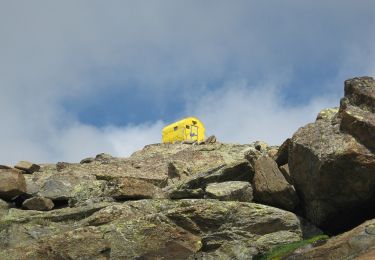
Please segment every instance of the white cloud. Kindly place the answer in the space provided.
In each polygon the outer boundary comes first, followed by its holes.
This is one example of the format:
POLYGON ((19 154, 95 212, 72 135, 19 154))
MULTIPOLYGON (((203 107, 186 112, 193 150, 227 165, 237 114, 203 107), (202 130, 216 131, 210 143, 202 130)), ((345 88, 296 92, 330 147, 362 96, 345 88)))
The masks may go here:
MULTIPOLYGON (((173 99, 173 93, 201 98, 196 112, 207 125, 208 130, 224 141, 248 142, 259 138, 274 143, 278 143, 305 122, 312 120, 319 109, 335 102, 317 99, 301 107, 286 107, 279 95, 290 79, 297 77, 295 70, 306 65, 315 66, 334 60, 341 68, 325 85, 331 85, 336 94, 342 90, 342 80, 352 71, 358 72, 368 71, 374 73, 373 18, 374 1, 363 0, 360 5, 352 1, 327 1, 319 5, 315 1, 301 4, 297 1, 276 1, 265 3, 258 1, 211 1, 201 2, 153 1, 146 4, 136 1, 70 1, 56 2, 36 0, 32 1, 2 1, 0 9, 0 136, 1 140, 0 163, 14 163, 18 160, 25 159, 39 162, 54 161, 76 161, 99 152, 106 152, 121 156, 127 155, 146 144, 160 141, 162 123, 158 121, 137 125, 96 127, 80 122, 76 113, 63 106, 66 101, 83 102, 88 98, 100 102, 100 94, 111 88, 128 88, 133 83, 147 95, 164 105, 169 104, 167 98, 173 99), (230 80, 236 83, 229 83, 220 89, 201 87, 230 80), (283 76, 283 84, 259 84, 283 76), (256 81, 256 85, 247 84, 256 81)), ((190 114, 194 101, 187 99, 185 114, 190 114)), ((130 102, 133 97, 124 97, 124 102, 130 102)), ((183 112, 170 110, 175 116, 183 112)), ((117 111, 119 117, 128 111, 117 111)))
POLYGON ((214 134, 220 141, 225 142, 249 143, 258 140, 265 141, 273 145, 280 145, 286 138, 291 137, 294 132, 300 127, 315 120, 316 116, 321 109, 333 106, 338 106, 338 100, 328 96, 313 100, 307 104, 298 106, 288 106, 288 104, 282 103, 281 93, 283 89, 273 84, 266 84, 252 88, 249 87, 246 81, 228 83, 219 89, 210 93, 195 104, 191 104, 195 113, 204 123, 209 135, 214 134))

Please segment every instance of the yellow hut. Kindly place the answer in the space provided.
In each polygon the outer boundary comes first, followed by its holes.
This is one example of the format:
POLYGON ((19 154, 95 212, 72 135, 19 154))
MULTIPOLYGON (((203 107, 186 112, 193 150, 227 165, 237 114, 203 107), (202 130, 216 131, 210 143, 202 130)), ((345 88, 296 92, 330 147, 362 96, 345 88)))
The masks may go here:
POLYGON ((205 140, 205 130, 204 126, 200 120, 194 117, 188 117, 181 120, 171 124, 163 128, 162 133, 162 143, 171 143, 183 141, 197 141, 199 142, 205 140))

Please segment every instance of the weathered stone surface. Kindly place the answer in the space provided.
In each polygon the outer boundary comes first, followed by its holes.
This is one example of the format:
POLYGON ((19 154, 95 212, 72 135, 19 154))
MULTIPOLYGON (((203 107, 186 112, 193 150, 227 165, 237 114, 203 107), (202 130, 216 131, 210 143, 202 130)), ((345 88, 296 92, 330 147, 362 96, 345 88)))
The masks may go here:
POLYGON ((230 181, 245 181, 250 182, 253 177, 253 170, 251 166, 247 160, 240 160, 227 165, 222 165, 205 172, 193 175, 175 184, 169 186, 164 190, 168 193, 170 198, 197 198, 195 197, 181 197, 184 195, 190 195, 188 194, 198 195, 202 194, 199 190, 205 190, 207 185, 211 183, 214 183, 230 181))
POLYGON ((266 152, 268 150, 269 146, 266 142, 260 141, 256 141, 255 143, 254 141, 254 146, 256 150, 263 152, 266 152))
POLYGON ((0 169, 0 197, 1 199, 10 200, 17 196, 22 194, 26 192, 26 184, 24 176, 17 170, 11 169, 0 169))
POLYGON ((205 145, 206 144, 212 144, 217 142, 216 136, 214 135, 212 135, 208 137, 204 140, 205 145))
POLYGON ((91 163, 95 161, 95 158, 89 157, 88 158, 82 159, 80 162, 80 164, 91 163))
POLYGON ((375 150, 375 113, 363 110, 357 107, 351 106, 346 106, 346 108, 341 111, 340 115, 342 119, 340 126, 342 130, 347 132, 358 139, 361 143, 370 148, 375 150))
POLYGON ((11 207, 11 205, 7 202, 3 200, 0 199, 0 219, 1 217, 1 216, 7 213, 7 212, 11 207))
POLYGON ((18 169, 25 171, 27 173, 31 174, 39 170, 40 168, 40 166, 36 164, 26 161, 20 161, 14 166, 17 170, 18 169))
POLYGON ((0 165, 0 169, 12 169, 12 167, 5 165, 0 165))
POLYGON ((17 209, 11 209, 7 215, 0 219, 0 237, 4 236, 5 240, 1 240, 0 247, 2 254, 12 259, 61 259, 83 257, 87 259, 134 259, 138 258, 149 259, 211 259, 215 257, 226 259, 230 257, 237 259, 248 259, 254 256, 282 243, 301 240, 302 234, 301 221, 292 213, 267 206, 252 203, 206 200, 146 200, 130 201, 123 203, 106 203, 90 207, 67 208, 44 212, 40 211, 25 211, 17 209))
POLYGON ((288 183, 285 179, 283 175, 280 171, 275 161, 269 157, 263 156, 253 161, 253 166, 255 173, 253 180, 254 196, 255 201, 264 204, 270 205, 281 208, 289 210, 294 210, 298 204, 299 200, 293 186, 288 183))
POLYGON ((335 108, 326 108, 320 111, 318 115, 317 116, 316 120, 326 120, 330 121, 331 120, 336 116, 339 111, 339 108, 337 107, 333 107, 335 108))
POLYGON ((365 209, 371 209, 374 204, 375 172, 375 155, 358 142, 350 135, 339 132, 339 125, 333 125, 329 122, 320 120, 313 124, 310 124, 296 132, 292 140, 289 161, 289 166, 295 187, 302 195, 307 217, 315 224, 322 226, 345 225, 345 222, 353 221, 361 214, 365 214, 365 209))
POLYGON ((39 197, 34 197, 29 199, 28 199, 23 202, 22 207, 26 209, 32 210, 45 211, 51 210, 54 206, 54 205, 53 201, 47 198, 39 197))
POLYGON ((288 163, 288 154, 289 148, 290 138, 287 138, 279 148, 277 154, 273 157, 277 164, 280 166, 284 165, 288 163))
POLYGON ((370 112, 375 113, 375 80, 371 77, 361 77, 357 78, 350 79, 345 81, 345 97, 351 105, 356 106, 365 111, 369 111, 370 112))
POLYGON ((302 199, 307 218, 315 224, 325 228, 338 230, 348 228, 348 225, 353 225, 364 219, 375 215, 373 207, 375 203, 375 154, 369 149, 374 145, 372 122, 374 117, 372 112, 375 89, 372 78, 357 78, 346 82, 345 97, 341 104, 338 116, 330 120, 319 120, 300 129, 295 133, 290 144, 288 165, 297 191, 302 199))
POLYGON ((290 174, 289 168, 288 164, 284 164, 286 165, 283 165, 279 167, 280 171, 283 175, 286 180, 289 184, 293 185, 293 180, 290 174))
POLYGON ((253 194, 251 185, 249 182, 237 181, 227 181, 229 182, 216 183, 212 183, 207 185, 205 192, 206 192, 206 197, 209 198, 221 200, 226 201, 234 201, 251 202, 253 199, 253 194))
MULTIPOLYGON (((323 245, 317 247, 302 249, 286 258, 291 260, 304 259, 366 259, 367 257, 374 256, 375 248, 375 220, 371 220, 366 222, 352 230, 338 236, 334 237, 330 239, 323 245)), ((367 259, 373 259, 372 257, 367 259)))
POLYGON ((144 180, 133 178, 119 178, 115 180, 108 183, 108 191, 104 193, 110 197, 123 200, 130 199, 142 199, 161 198, 165 198, 164 192, 158 187, 144 180))

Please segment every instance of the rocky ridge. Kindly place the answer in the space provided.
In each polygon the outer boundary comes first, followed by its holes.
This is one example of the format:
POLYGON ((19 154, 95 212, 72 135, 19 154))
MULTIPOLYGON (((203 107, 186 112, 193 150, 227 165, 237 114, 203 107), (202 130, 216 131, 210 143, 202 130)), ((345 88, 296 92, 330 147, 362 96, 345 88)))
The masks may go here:
POLYGON ((374 151, 375 115, 375 80, 368 77, 350 79, 345 82, 345 97, 341 100, 339 108, 326 109, 319 113, 315 122, 301 128, 279 147, 269 146, 263 142, 240 145, 219 143, 214 136, 201 143, 157 144, 149 145, 127 158, 117 158, 107 154, 100 154, 92 158, 85 158, 79 163, 36 164, 22 161, 13 167, 0 166, 0 259, 244 259, 259 258, 270 250, 286 243, 293 243, 325 232, 336 235, 344 231, 348 232, 332 238, 322 245, 311 245, 288 253, 284 258, 295 259, 322 259, 368 257, 374 254, 375 236, 373 225, 375 198, 375 155, 374 151))

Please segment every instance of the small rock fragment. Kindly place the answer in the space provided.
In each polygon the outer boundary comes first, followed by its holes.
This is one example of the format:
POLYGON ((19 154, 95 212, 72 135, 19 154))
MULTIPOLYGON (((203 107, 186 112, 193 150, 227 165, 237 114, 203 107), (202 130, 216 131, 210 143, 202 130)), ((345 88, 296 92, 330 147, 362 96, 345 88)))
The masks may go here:
POLYGON ((82 164, 91 163, 95 161, 95 159, 91 157, 87 157, 89 158, 82 159, 80 162, 80 164, 82 164))
POLYGON ((29 199, 28 199, 23 202, 22 207, 26 209, 31 210, 46 211, 51 210, 54 206, 54 204, 52 200, 47 198, 41 197, 34 197, 29 199))
POLYGON ((16 169, 19 169, 26 172, 27 173, 32 174, 34 172, 39 171, 40 167, 39 165, 26 161, 19 161, 15 166, 16 169))

